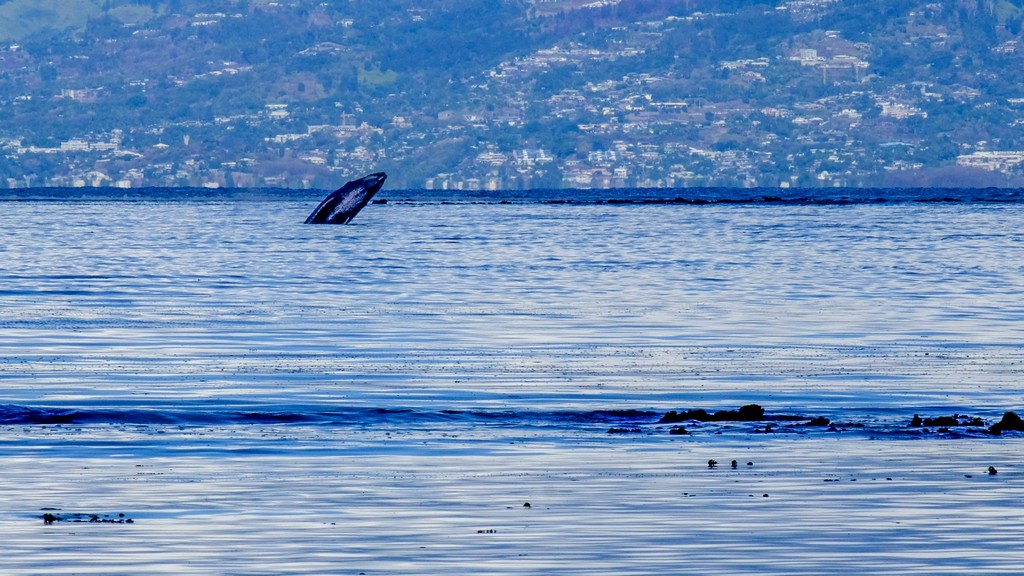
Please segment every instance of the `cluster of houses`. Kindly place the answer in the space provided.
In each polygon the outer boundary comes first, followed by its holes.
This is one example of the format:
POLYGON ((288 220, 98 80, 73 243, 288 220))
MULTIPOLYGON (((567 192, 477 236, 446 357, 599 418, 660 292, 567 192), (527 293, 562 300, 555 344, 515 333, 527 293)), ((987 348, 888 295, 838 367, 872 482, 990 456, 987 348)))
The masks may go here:
MULTIPOLYGON (((122 128, 100 133, 84 133, 43 145, 0 130, 0 154, 12 164, 38 167, 24 174, 6 174, 0 186, 114 186, 202 186, 206 187, 329 186, 329 180, 411 162, 429 164, 413 181, 393 180, 405 186, 438 189, 673 187, 708 185, 753 186, 869 186, 879 174, 923 169, 929 162, 1024 176, 1024 151, 1000 149, 997 141, 962 142, 956 156, 922 159, 924 138, 901 138, 901 127, 928 121, 930 107, 944 100, 980 106, 982 92, 966 86, 937 87, 925 81, 890 87, 883 93, 871 93, 871 45, 844 40, 838 31, 825 30, 803 45, 794 42, 784 53, 720 61, 710 73, 731 86, 754 87, 775 81, 780 72, 846 88, 829 97, 803 100, 759 102, 725 93, 680 92, 665 88, 686 85, 669 71, 634 71, 613 79, 596 75, 529 95, 519 88, 546 76, 570 75, 640 58, 656 47, 673 18, 612 29, 609 41, 599 47, 574 40, 502 62, 471 80, 476 96, 463 104, 447 102, 436 109, 403 109, 387 115, 364 114, 360 105, 336 103, 329 114, 309 114, 309 108, 271 101, 259 109, 216 118, 122 128), (237 150, 201 141, 211 131, 243 133, 253 137, 237 150), (462 150, 460 158, 438 154, 434 165, 431 150, 455 146, 462 150)), ((212 81, 254 71, 234 62, 210 62, 207 71, 173 82, 212 81)), ((58 97, 84 106, 102 105, 112 88, 64 88, 58 97)), ((535 9, 550 12, 613 6, 617 1, 530 0, 535 9)), ((834 0, 792 0, 778 9, 807 16, 827 8, 834 0)), ((198 14, 192 26, 204 28, 234 15, 198 14)), ((341 45, 321 41, 299 54, 333 54, 341 45)), ((1024 97, 1006 99, 1009 110, 1024 110, 1024 97)), ((923 40, 934 44, 948 41, 940 32, 929 32, 923 40)), ((999 53, 1013 54, 1017 42, 999 44, 999 53)), ((696 12, 687 20, 726 17, 696 12)), ((34 97, 26 93, 13 99, 14 106, 34 97)))

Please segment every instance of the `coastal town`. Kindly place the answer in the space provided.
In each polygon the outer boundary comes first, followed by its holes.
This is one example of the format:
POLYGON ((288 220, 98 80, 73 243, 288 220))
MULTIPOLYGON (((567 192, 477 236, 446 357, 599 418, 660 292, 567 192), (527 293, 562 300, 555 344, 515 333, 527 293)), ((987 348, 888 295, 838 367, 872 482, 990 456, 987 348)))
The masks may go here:
MULTIPOLYGON (((709 186, 828 187, 955 185, 1007 186, 1024 184, 1024 93, 1011 75, 995 76, 994 69, 1021 68, 1020 22, 1004 14, 987 19, 994 28, 984 54, 965 54, 970 19, 985 16, 966 12, 950 15, 942 5, 923 3, 888 25, 899 29, 883 46, 860 31, 826 27, 839 0, 802 0, 730 11, 615 16, 616 2, 533 1, 526 22, 546 21, 592 11, 613 24, 548 35, 557 40, 521 54, 505 55, 444 83, 418 76, 404 63, 372 54, 358 67, 345 60, 364 48, 356 31, 366 29, 357 13, 350 17, 310 3, 251 2, 244 11, 182 14, 122 13, 112 30, 87 33, 58 53, 43 54, 29 41, 0 44, 0 107, 8 121, 0 125, 1 187, 84 187, 329 188, 348 178, 383 169, 394 175, 393 185, 408 188, 478 190, 548 188, 685 187, 709 186), (273 63, 241 57, 226 39, 267 21, 300 21, 320 20, 323 30, 273 63), (125 68, 120 55, 133 53, 141 60, 203 42, 219 57, 160 68, 152 63, 125 68), (759 29, 760 20, 788 24, 791 34, 775 33, 758 42, 740 43, 759 29), (119 67, 114 79, 102 76, 106 66, 119 67)), ((436 15, 409 7, 391 16, 411 27, 436 15)))

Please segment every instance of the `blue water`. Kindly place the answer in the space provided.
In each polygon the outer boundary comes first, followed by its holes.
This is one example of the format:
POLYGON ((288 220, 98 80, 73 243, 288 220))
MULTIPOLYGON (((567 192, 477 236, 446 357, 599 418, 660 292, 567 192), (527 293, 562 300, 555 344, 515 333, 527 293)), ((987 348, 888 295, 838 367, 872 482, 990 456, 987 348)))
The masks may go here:
MULTIPOLYGON (((359 485, 364 498, 394 481, 393 490, 421 490, 446 472, 464 488, 446 487, 483 505, 496 495, 464 486, 467 478, 504 478, 503 490, 515 493, 518 473, 532 486, 585 469, 590 478, 662 477, 658 462, 679 444, 659 418, 668 410, 733 409, 752 402, 766 408, 766 422, 686 422, 696 461, 720 441, 735 449, 747 441, 798 463, 787 443, 801 441, 816 471, 827 454, 892 452, 886 459, 998 453, 1015 435, 995 439, 984 431, 1007 411, 1024 409, 1020 384, 1024 366, 1024 202, 1016 191, 787 191, 780 201, 761 191, 714 190, 506 193, 385 191, 348 226, 303 226, 320 193, 285 191, 146 191, 59 199, 69 191, 8 191, 0 208, 0 456, 11 470, 6 534, 45 507, 133 507, 139 525, 185 526, 196 513, 221 530, 232 525, 232 505, 260 521, 257 507, 307 505, 325 515, 339 502, 309 494, 309 484, 359 485), (907 429, 913 416, 979 416, 986 425, 946 431, 907 429), (277 493, 294 478, 304 478, 303 488, 277 493), (803 426, 819 415, 836 428, 803 426), (170 487, 196 483, 194 497, 170 487), (633 469, 613 464, 623 450, 633 469), (197 513, 199 501, 217 510, 197 513), (157 468, 161 478, 137 475, 157 468)), ((176 548, 179 529, 162 532, 168 549, 118 556, 126 566, 168 567, 169 572, 217 573, 215 536, 197 557, 176 548)), ((586 556, 592 545, 616 541, 611 521, 602 539, 575 542, 581 573, 669 571, 684 556, 586 556)), ((412 566, 396 561, 394 548, 362 542, 361 565, 385 573, 428 573, 438 558, 411 552, 412 566)), ((326 571, 300 545, 294 554, 240 564, 227 573, 326 571)), ((1018 559, 987 543, 961 547, 947 569, 1000 568, 1018 559)), ((57 567, 88 572, 111 567, 46 555, 13 567, 12 574, 57 567)), ((294 546, 284 534, 292 518, 251 536, 254 546, 294 546)), ((573 572, 569 564, 512 564, 479 572, 573 572)), ((829 558, 790 563, 784 573, 821 573, 829 558)), ((394 505, 393 513, 411 523, 423 500, 394 505)), ((359 527, 386 540, 388 531, 367 515, 359 527)), ((859 572, 896 573, 874 555, 859 572)), ((25 539, 17 550, 39 555, 43 540, 25 539)), ((314 536, 324 559, 341 552, 314 536)), ((594 510, 565 522, 607 520, 594 510)), ((790 477, 782 464, 760 482, 790 477)), ((446 517, 433 525, 449 529, 466 518, 446 517)), ((638 522, 667 521, 652 508, 638 522)), ((743 547, 738 532, 717 544, 743 547)), ((600 483, 577 487, 607 497, 600 483)))
POLYGON ((920 411, 951 410, 992 418, 1017 407, 1024 277, 1021 203, 799 205, 584 204, 433 202, 423 199, 370 206, 351 227, 301 226, 307 203, 284 197, 183 200, 170 190, 155 201, 5 202, 0 337, 4 349, 0 422, 206 423, 212 421, 367 422, 379 417, 425 420, 458 412, 492 418, 586 420, 595 410, 641 411, 623 420, 645 425, 668 408, 725 409, 756 402, 772 412, 857 421, 893 413, 897 422, 920 411))

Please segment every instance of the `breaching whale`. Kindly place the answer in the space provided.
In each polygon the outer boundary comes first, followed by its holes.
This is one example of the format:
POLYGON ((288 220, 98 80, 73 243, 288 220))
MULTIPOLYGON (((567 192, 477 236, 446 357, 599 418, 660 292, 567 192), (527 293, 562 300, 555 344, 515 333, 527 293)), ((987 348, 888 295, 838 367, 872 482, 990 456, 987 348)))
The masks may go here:
POLYGON ((351 221, 356 215, 382 187, 387 176, 381 171, 350 182, 328 195, 305 220, 305 224, 345 224, 351 221))

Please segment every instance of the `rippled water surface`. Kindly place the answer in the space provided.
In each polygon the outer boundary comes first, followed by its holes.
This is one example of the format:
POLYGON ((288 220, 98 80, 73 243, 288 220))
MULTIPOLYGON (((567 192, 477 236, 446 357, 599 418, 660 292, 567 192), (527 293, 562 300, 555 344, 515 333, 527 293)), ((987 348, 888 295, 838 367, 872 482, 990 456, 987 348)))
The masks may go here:
POLYGON ((1021 410, 1024 367, 1024 205, 1017 203, 902 203, 838 205, 399 202, 370 206, 349 226, 303 226, 309 201, 235 198, 186 201, 0 202, 0 273, 0 537, 14 553, 0 563, 7 573, 97 573, 143 567, 150 573, 706 573, 711 564, 724 573, 1014 573, 1024 558, 1008 535, 1024 533, 1019 437, 968 430, 907 430, 911 417, 963 414, 994 424, 1006 410, 1021 410), (763 422, 687 423, 691 436, 673 436, 658 420, 667 409, 732 409, 754 402, 773 414, 828 417, 838 430, 785 425, 766 435, 763 422), (66 513, 126 513, 132 524, 42 523, 44 508, 66 513), (608 435, 610 426, 639 432, 608 435))

